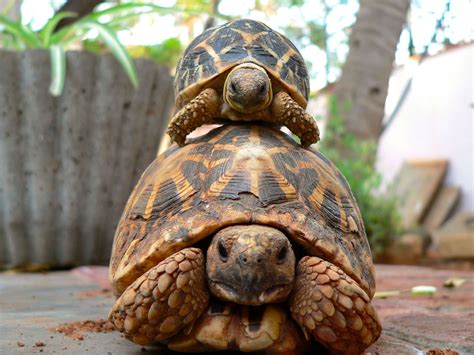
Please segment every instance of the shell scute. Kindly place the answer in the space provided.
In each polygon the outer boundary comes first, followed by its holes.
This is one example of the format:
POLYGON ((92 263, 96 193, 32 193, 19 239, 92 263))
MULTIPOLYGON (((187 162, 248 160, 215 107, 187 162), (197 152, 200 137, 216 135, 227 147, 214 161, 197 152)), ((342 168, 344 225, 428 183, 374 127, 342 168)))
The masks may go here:
POLYGON ((271 50, 276 56, 281 58, 289 53, 294 53, 294 49, 290 47, 287 43, 288 41, 284 39, 281 35, 277 34, 275 36, 271 36, 263 37, 262 40, 264 44, 264 47, 270 48, 271 50))
POLYGON ((321 212, 326 216, 326 220, 328 224, 332 227, 336 228, 340 228, 341 222, 340 206, 336 197, 336 194, 329 188, 325 188, 323 195, 323 201, 321 207, 321 212))
POLYGON ((271 172, 261 172, 259 179, 259 190, 258 195, 261 202, 263 206, 267 206, 271 204, 276 204, 285 202, 290 198, 284 189, 288 190, 291 189, 293 193, 295 192, 294 188, 291 188, 291 184, 285 179, 282 179, 282 175, 278 176, 271 172))
POLYGON ((250 190, 249 172, 244 171, 239 171, 235 172, 231 172, 230 174, 223 173, 220 177, 215 183, 211 185, 209 195, 213 195, 217 197, 222 200, 229 199, 235 200, 239 198, 239 193, 250 190))
POLYGON ((195 191, 201 190, 203 182, 201 175, 207 173, 207 167, 201 162, 192 160, 184 161, 180 167, 181 172, 183 176, 189 183, 195 191))
POLYGON ((212 48, 215 54, 220 54, 228 52, 233 46, 234 48, 234 43, 243 43, 244 40, 241 34, 228 27, 222 27, 215 35, 211 36, 207 42, 212 48))

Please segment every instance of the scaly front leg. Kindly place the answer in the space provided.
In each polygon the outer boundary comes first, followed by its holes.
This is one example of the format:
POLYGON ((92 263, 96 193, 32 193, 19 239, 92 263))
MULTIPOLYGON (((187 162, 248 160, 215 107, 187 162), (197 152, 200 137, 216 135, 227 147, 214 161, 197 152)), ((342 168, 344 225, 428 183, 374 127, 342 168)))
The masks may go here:
POLYGON ((274 96, 271 107, 272 115, 272 119, 275 119, 275 123, 286 126, 296 135, 300 138, 302 147, 307 147, 310 145, 319 141, 319 129, 313 117, 310 115, 285 92, 279 92, 274 96))
POLYGON ((127 288, 117 300, 109 313, 109 318, 118 330, 124 333, 127 338, 137 343, 145 345, 159 342, 172 336, 183 330, 190 332, 194 323, 207 307, 209 300, 205 270, 205 260, 202 250, 195 248, 186 248, 170 256, 148 271, 127 288))
POLYGON ((380 322, 367 294, 346 274, 338 267, 317 257, 303 257, 298 264, 294 288, 290 300, 290 307, 291 315, 303 330, 307 337, 311 335, 335 354, 359 354, 379 337, 381 330, 380 322))
POLYGON ((220 106, 220 98, 215 89, 207 88, 182 108, 172 119, 168 128, 167 132, 170 137, 172 142, 176 142, 179 146, 183 146, 187 135, 203 124, 212 123, 219 114, 220 106))

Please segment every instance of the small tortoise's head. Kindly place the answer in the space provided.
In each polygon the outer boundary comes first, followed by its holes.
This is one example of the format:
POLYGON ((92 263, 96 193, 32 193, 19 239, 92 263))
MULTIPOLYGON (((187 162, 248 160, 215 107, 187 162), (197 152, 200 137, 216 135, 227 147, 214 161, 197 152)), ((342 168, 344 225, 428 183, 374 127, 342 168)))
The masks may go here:
POLYGON ((289 240, 283 233, 274 228, 254 225, 228 227, 218 232, 214 237, 208 249, 206 266, 209 286, 211 293, 219 299, 245 305, 257 305, 280 302, 284 301, 292 290, 295 271, 295 257, 289 240))
POLYGON ((233 68, 228 75, 225 81, 223 92, 224 99, 229 106, 235 110, 242 113, 253 113, 264 109, 270 105, 273 96, 272 89, 272 85, 269 77, 263 68, 253 63, 244 63, 233 68))

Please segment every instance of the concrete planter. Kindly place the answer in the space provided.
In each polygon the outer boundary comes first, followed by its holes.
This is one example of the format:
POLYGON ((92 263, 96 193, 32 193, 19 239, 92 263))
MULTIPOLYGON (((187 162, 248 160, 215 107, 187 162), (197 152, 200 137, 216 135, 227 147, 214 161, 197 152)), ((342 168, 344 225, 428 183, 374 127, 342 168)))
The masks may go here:
POLYGON ((57 98, 50 96, 48 90, 50 79, 49 52, 41 50, 33 50, 19 53, 0 50, 0 268, 34 265, 57 267, 108 262, 115 228, 127 198, 143 170, 154 157, 161 137, 164 131, 173 100, 172 79, 167 69, 145 60, 136 60, 140 83, 139 89, 134 90, 120 66, 111 55, 99 56, 83 52, 68 52, 67 57, 67 75, 63 94, 57 98))

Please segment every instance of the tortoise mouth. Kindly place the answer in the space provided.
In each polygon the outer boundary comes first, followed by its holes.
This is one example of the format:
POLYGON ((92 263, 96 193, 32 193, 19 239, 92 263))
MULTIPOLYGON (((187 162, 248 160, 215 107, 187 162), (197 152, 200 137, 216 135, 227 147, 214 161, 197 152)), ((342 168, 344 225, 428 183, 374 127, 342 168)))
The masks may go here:
POLYGON ((248 305, 257 306, 272 303, 280 303, 286 301, 293 288, 293 283, 287 284, 289 283, 284 284, 274 285, 266 289, 255 292, 250 292, 246 291, 246 287, 237 288, 225 283, 209 280, 210 287, 213 289, 214 296, 221 300, 243 305, 248 305))

